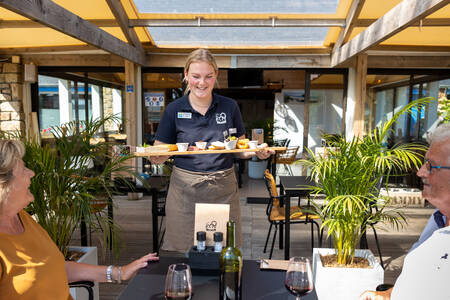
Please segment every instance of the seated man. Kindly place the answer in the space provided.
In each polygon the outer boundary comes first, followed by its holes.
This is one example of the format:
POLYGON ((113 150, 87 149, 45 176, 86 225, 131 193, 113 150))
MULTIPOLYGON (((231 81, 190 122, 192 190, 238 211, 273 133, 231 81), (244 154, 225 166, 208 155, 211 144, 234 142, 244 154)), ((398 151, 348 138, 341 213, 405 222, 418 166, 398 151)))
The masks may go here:
POLYGON ((419 240, 412 248, 405 258, 403 269, 393 288, 383 292, 367 291, 360 296, 360 300, 381 300, 390 299, 394 300, 413 299, 450 299, 450 285, 448 281, 450 277, 450 229, 449 225, 450 209, 450 123, 439 126, 432 135, 430 147, 425 157, 425 162, 417 173, 422 179, 424 185, 422 195, 437 208, 436 212, 432 215, 419 240))

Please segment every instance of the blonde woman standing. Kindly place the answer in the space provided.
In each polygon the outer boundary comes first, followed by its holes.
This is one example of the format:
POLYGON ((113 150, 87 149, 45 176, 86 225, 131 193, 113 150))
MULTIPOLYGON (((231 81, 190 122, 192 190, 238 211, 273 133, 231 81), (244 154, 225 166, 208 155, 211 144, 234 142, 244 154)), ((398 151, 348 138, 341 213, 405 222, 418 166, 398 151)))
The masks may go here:
POLYGON ((29 189, 34 172, 26 167, 22 159, 25 150, 22 142, 9 140, 0 140, 0 299, 17 299, 21 300, 52 299, 58 300, 71 299, 68 283, 83 280, 104 282, 128 280, 141 268, 147 266, 149 260, 158 260, 157 254, 149 254, 123 267, 108 266, 97 266, 65 261, 64 257, 47 233, 24 209, 35 199, 29 189))
MULTIPOLYGON (((230 219, 236 221, 237 227, 236 241, 238 246, 242 245, 241 218, 238 187, 234 171, 233 157, 246 158, 256 155, 261 159, 267 159, 274 151, 261 150, 256 152, 248 152, 236 154, 216 154, 175 156, 175 166, 172 173, 166 204, 166 232, 162 249, 172 251, 187 252, 192 245, 194 236, 194 216, 196 203, 211 203, 230 204, 230 219)), ((233 132, 237 137, 244 138, 245 132, 240 111, 235 100, 212 93, 218 74, 218 69, 215 59, 209 51, 204 49, 197 49, 188 56, 184 70, 185 79, 187 86, 185 95, 171 103, 166 107, 156 133, 155 145, 183 142, 189 143, 191 147, 198 141, 211 142, 223 140, 225 131, 229 133, 233 132)), ((152 157, 151 161, 158 164, 163 163, 169 157, 152 157)))

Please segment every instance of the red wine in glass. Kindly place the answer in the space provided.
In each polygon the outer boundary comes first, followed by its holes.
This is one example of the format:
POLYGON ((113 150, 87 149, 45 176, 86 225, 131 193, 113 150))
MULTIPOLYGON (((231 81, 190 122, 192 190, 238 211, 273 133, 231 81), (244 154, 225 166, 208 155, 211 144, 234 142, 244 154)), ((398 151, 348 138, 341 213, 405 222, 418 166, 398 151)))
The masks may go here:
POLYGON ((174 295, 176 294, 171 295, 170 292, 168 295, 166 292, 166 299, 169 300, 190 300, 192 296, 192 294, 191 293, 179 294, 174 295))
POLYGON ((313 290, 313 283, 311 267, 307 258, 299 257, 294 257, 290 259, 285 279, 285 285, 289 292, 296 296, 296 300, 300 300, 300 296, 304 296, 313 290))

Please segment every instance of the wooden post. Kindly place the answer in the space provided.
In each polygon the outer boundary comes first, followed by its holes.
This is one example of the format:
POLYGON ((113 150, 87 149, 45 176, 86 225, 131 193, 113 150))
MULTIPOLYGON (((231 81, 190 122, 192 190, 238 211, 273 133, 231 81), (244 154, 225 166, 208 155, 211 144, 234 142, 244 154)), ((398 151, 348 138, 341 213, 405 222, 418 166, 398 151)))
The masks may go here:
POLYGON ((353 124, 353 134, 356 136, 361 136, 365 134, 364 127, 365 99, 366 95, 366 87, 367 65, 367 55, 363 54, 364 55, 358 55, 356 59, 356 74, 354 87, 355 89, 354 93, 355 97, 355 106, 353 124))
POLYGON ((125 129, 127 136, 127 144, 135 146, 137 145, 137 129, 136 118, 137 114, 136 99, 136 86, 135 65, 132 61, 125 60, 125 86, 126 84, 125 93, 125 104, 124 106, 125 110, 124 114, 125 118, 125 129))

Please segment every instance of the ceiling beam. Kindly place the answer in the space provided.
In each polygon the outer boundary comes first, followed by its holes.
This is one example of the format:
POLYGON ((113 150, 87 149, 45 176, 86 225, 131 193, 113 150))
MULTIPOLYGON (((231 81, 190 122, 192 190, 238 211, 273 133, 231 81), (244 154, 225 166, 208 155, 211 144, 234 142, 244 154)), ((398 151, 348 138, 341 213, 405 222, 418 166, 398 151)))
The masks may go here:
POLYGON ((105 0, 109 6, 111 11, 115 17, 115 18, 126 38, 129 43, 137 48, 143 53, 143 48, 141 43, 135 31, 135 29, 128 26, 129 20, 127 15, 123 6, 119 0, 105 0))
POLYGON ((345 27, 345 20, 341 19, 280 19, 275 17, 266 19, 207 19, 199 17, 193 19, 129 19, 129 26, 134 27, 345 27))
POLYGON ((119 56, 123 58, 141 65, 145 64, 145 54, 141 51, 117 38, 67 10, 60 6, 49 0, 30 0, 26 1, 8 0, 0 0, 0 6, 12 11, 25 17, 31 19, 63 33, 82 41, 119 56))
POLYGON ((345 28, 341 31, 337 40, 333 48, 333 52, 340 48, 342 44, 348 41, 350 35, 353 29, 362 9, 365 2, 365 0, 353 0, 352 4, 347 15, 345 28))
MULTIPOLYGON (((0 18, 0 28, 44 28, 49 26, 47 26, 31 20, 1 20, 0 18)), ((118 23, 114 20, 108 19, 86 19, 86 21, 87 21, 98 27, 119 27, 118 23)))
POLYGON ((423 18, 450 3, 450 0, 404 0, 375 22, 335 52, 332 54, 331 63, 333 67, 342 63, 360 53, 382 42, 387 39, 423 18))

